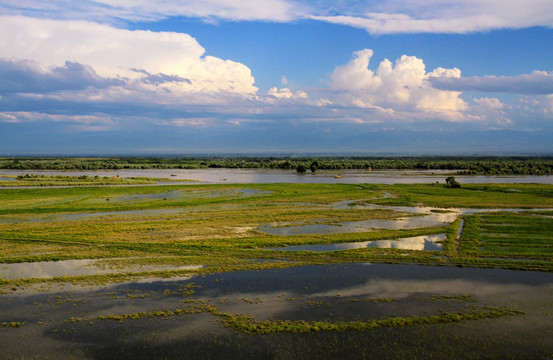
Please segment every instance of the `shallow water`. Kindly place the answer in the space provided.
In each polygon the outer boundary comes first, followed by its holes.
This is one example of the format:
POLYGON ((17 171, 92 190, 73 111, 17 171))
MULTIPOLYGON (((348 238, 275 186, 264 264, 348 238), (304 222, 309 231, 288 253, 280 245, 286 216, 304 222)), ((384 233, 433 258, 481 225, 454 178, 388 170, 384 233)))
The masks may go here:
POLYGON ((361 242, 330 244, 304 245, 275 248, 268 248, 269 250, 288 251, 304 251, 323 252, 347 250, 370 247, 383 248, 391 248, 407 250, 434 251, 438 251, 443 250, 443 245, 436 242, 447 239, 445 234, 437 234, 435 235, 428 235, 413 237, 384 240, 380 240, 361 242))
MULTIPOLYGON (((445 178, 451 175, 451 171, 396 170, 376 171, 351 170, 335 171, 320 170, 315 173, 299 174, 294 170, 254 169, 173 169, 138 169, 136 170, 85 171, 0 170, 0 175, 20 175, 29 174, 44 175, 97 176, 146 177, 161 178, 173 180, 193 180, 198 183, 332 183, 341 183, 400 184, 431 183, 445 183, 445 178)), ((456 180, 461 183, 538 183, 553 184, 553 175, 533 176, 466 176, 456 175, 456 180)))
POLYGON ((197 194, 197 192, 183 192, 179 190, 173 190, 173 191, 157 193, 136 194, 119 196, 114 198, 110 198, 109 201, 116 202, 124 202, 140 200, 166 199, 176 199, 197 194))
POLYGON ((119 216, 140 217, 147 216, 151 216, 167 214, 179 214, 183 211, 179 208, 170 208, 166 209, 144 210, 129 210, 123 211, 101 212, 86 213, 66 214, 51 215, 44 217, 18 218, 16 219, 4 218, 0 219, 0 223, 14 223, 12 224, 31 222, 44 222, 67 221, 77 221, 102 218, 106 217, 119 216))
POLYGON ((148 271, 179 270, 191 270, 201 268, 201 266, 150 265, 136 264, 133 265, 113 264, 114 261, 125 259, 83 259, 81 260, 73 260, 53 261, 6 264, 0 264, 0 279, 13 280, 35 278, 49 278, 69 276, 75 276, 98 275, 116 273, 130 273, 148 271))
POLYGON ((6 295, 0 296, 0 318, 4 321, 24 321, 25 325, 19 328, 0 327, 0 347, 5 357, 88 358, 94 359, 141 358, 294 358, 310 359, 333 358, 406 358, 415 353, 421 358, 442 358, 443 354, 463 354, 463 358, 549 358, 544 355, 553 353, 553 320, 551 310, 553 295, 553 274, 490 269, 376 264, 345 264, 253 271, 242 271, 144 283, 109 285, 91 291, 6 295), (121 321, 97 320, 96 316, 182 309, 184 301, 201 301, 229 314, 246 314, 258 320, 323 321, 334 323, 416 315, 425 317, 444 312, 454 313, 472 308, 484 309, 488 306, 522 310, 524 314, 489 320, 473 320, 456 323, 342 332, 338 331, 301 334, 279 334, 259 335, 245 334, 223 327, 218 318, 207 313, 121 321), (193 294, 183 295, 184 287, 193 284, 193 294))
POLYGON ((279 224, 275 224, 260 226, 257 230, 268 234, 284 236, 306 234, 326 234, 349 233, 378 231, 383 229, 390 230, 411 229, 427 227, 436 227, 449 224, 457 218, 458 214, 453 212, 451 213, 430 213, 427 215, 405 217, 401 217, 394 219, 378 219, 348 222, 344 222, 333 224, 315 224, 278 227, 279 224))

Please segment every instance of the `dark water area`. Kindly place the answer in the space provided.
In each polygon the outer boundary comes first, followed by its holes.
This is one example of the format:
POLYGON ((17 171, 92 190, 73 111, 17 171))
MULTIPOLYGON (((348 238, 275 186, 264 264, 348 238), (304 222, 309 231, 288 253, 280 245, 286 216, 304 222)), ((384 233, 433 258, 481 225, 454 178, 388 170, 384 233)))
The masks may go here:
POLYGON ((0 322, 26 322, 20 327, 0 326, 0 346, 4 358, 23 357, 106 359, 180 358, 189 359, 223 358, 228 359, 259 358, 287 359, 384 358, 434 358, 486 358, 525 357, 546 358, 547 354, 553 354, 553 313, 553 274, 492 269, 374 264, 327 265, 256 271, 242 271, 162 280, 157 279, 78 290, 70 286, 37 293, 6 294, 0 297, 0 322), (200 302, 211 305, 228 314, 246 314, 258 320, 325 321, 333 323, 418 315, 427 316, 490 306, 522 310, 525 314, 485 320, 469 320, 458 323, 379 328, 362 331, 300 333, 248 334, 224 327, 216 316, 204 312, 200 313, 117 321, 96 319, 101 315, 174 310, 191 302, 200 302), (186 289, 193 289, 193 293, 186 294, 186 289))

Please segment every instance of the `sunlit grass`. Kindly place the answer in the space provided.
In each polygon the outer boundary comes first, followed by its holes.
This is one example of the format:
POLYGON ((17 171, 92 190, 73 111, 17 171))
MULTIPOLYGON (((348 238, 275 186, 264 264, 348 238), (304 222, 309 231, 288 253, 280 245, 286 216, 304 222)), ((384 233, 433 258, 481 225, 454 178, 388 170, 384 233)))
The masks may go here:
MULTIPOLYGON (((553 186, 540 184, 466 184, 459 188, 446 188, 439 184, 399 184, 393 186, 390 190, 396 197, 374 201, 381 204, 398 205, 404 205, 423 204, 428 206, 472 208, 549 208, 553 207, 553 186)), ((385 189, 390 187, 382 185, 372 187, 378 189, 385 189)))
POLYGON ((502 213, 498 214, 482 214, 473 216, 469 220, 469 224, 474 227, 471 235, 465 235, 465 242, 474 244, 471 245, 473 252, 480 256, 491 257, 542 259, 551 260, 553 253, 553 219, 539 214, 525 213, 513 214, 515 213, 502 213))
MULTIPOLYGON (((125 258, 127 263, 204 265, 198 272, 211 272, 297 266, 303 265, 348 262, 408 263, 488 267, 552 271, 553 249, 552 245, 553 223, 551 216, 553 186, 532 184, 472 185, 451 190, 436 184, 405 185, 289 184, 254 184, 236 185, 223 184, 219 185, 191 185, 17 189, 0 189, 0 263, 94 259, 125 258), (368 232, 281 236, 267 234, 258 230, 259 226, 284 226, 322 224, 338 226, 345 222, 405 217, 406 213, 385 209, 370 209, 352 206, 347 203, 370 203, 448 207, 505 208, 505 212, 466 216, 461 239, 456 238, 460 220, 450 225, 406 230, 376 230, 368 232), (283 252, 264 249, 272 247, 369 241, 399 238, 447 233, 443 251, 425 251, 369 248, 321 253, 305 251, 283 252), (508 212, 509 208, 543 208, 543 211, 514 213, 508 212)), ((94 281, 133 277, 138 275, 117 274, 114 267, 114 274, 97 276, 94 281)), ((164 277, 181 272, 161 272, 164 277)), ((150 272, 152 276, 160 276, 159 272, 150 272)), ((83 276, 72 280, 84 281, 83 276)), ((55 280, 69 281, 71 277, 55 280)))

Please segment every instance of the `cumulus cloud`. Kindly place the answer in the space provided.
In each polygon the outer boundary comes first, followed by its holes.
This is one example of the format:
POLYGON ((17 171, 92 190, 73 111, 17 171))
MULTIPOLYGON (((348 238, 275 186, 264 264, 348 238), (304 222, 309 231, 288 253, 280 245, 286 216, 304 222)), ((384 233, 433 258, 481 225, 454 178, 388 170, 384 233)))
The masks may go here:
POLYGON ((387 59, 383 60, 375 71, 369 69, 369 63, 374 51, 366 49, 354 53, 353 59, 345 65, 339 66, 332 72, 330 87, 341 95, 342 101, 360 107, 384 109, 388 108, 401 111, 434 113, 451 118, 457 118, 459 111, 465 110, 467 105, 459 96, 460 92, 435 89, 428 79, 435 77, 459 78, 461 70, 438 68, 427 74, 423 60, 415 57, 403 55, 393 63, 387 59))
POLYGON ((268 95, 273 98, 280 99, 289 99, 298 100, 307 99, 308 97, 307 93, 303 91, 300 90, 292 92, 289 88, 280 88, 274 87, 268 90, 268 95))
POLYGON ((548 95, 522 96, 518 99, 518 103, 514 106, 514 110, 526 115, 527 116, 532 118, 537 121, 545 120, 551 123, 553 119, 553 94, 548 95))
POLYGON ((549 121, 553 115, 553 93, 549 90, 552 77, 551 73, 536 71, 530 74, 508 77, 489 76, 462 78, 460 69, 455 68, 449 69, 439 67, 431 71, 427 71, 423 60, 416 57, 404 55, 393 62, 387 59, 380 62, 376 68, 369 66, 373 53, 369 48, 353 53, 353 58, 345 65, 337 66, 331 76, 329 87, 334 93, 329 98, 337 113, 346 113, 338 108, 341 106, 351 114, 355 114, 355 108, 367 111, 364 115, 357 113, 364 123, 375 121, 391 124, 401 122, 419 123, 428 121, 439 120, 476 123, 493 128, 511 128, 516 126, 523 127, 531 123, 535 125, 542 121, 549 121), (497 97, 461 98, 462 94, 467 91, 517 93, 519 102, 505 104, 497 97))
POLYGON ((509 107, 498 99, 485 97, 486 98, 479 98, 473 99, 473 103, 470 108, 470 112, 467 116, 481 123, 486 123, 494 126, 498 125, 501 127, 508 127, 514 124, 508 113, 513 113, 509 107))
POLYGON ((549 73, 544 71, 535 71, 529 74, 524 74, 516 76, 483 76, 479 77, 475 76, 466 78, 443 77, 439 76, 431 78, 430 81, 434 87, 442 90, 463 91, 472 91, 493 92, 519 94, 553 94, 553 72, 549 73))
POLYGON ((131 31, 100 24, 83 21, 60 21, 20 17, 0 17, 0 47, 4 58, 32 60, 46 66, 58 67, 67 62, 83 64, 81 68, 107 78, 119 78, 128 80, 136 80, 143 85, 159 85, 162 81, 161 89, 186 94, 194 92, 209 93, 223 92, 250 95, 257 91, 250 69, 241 63, 204 55, 204 50, 196 40, 187 34, 163 32, 131 31))
POLYGON ((486 109, 495 110, 501 110, 506 106, 499 99, 495 98, 477 98, 479 99, 474 99, 475 102, 482 107, 486 109))

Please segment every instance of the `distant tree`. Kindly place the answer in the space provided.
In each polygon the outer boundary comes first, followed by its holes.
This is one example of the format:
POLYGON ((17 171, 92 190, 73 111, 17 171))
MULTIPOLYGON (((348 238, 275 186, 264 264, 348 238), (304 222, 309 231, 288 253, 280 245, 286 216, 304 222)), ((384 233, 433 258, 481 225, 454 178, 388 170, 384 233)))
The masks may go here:
POLYGON ((446 185, 444 185, 448 188, 460 188, 461 186, 461 184, 457 182, 454 176, 451 176, 447 177, 445 181, 446 181, 446 185))
POLYGON ((297 172, 301 174, 305 173, 307 169, 305 165, 301 164, 299 164, 296 169, 297 172))
POLYGON ((312 173, 316 172, 318 169, 319 164, 318 163, 317 161, 313 161, 310 166, 310 169, 312 173))

